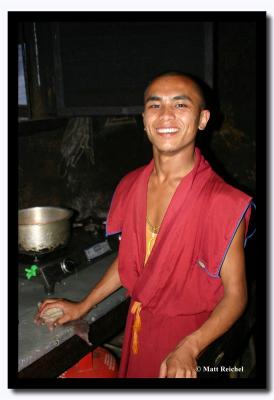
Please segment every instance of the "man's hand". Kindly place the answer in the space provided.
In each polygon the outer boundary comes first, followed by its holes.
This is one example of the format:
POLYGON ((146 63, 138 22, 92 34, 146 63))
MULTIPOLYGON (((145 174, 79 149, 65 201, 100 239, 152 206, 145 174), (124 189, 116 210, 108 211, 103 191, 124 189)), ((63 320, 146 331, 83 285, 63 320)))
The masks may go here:
POLYGON ((169 354, 161 364, 159 378, 197 378, 197 374, 196 370, 197 366, 196 360, 197 356, 197 350, 195 346, 189 342, 187 337, 180 345, 176 347, 174 351, 169 354))
POLYGON ((38 313, 36 315, 34 320, 37 325, 42 324, 44 319, 43 316, 49 314, 49 309, 61 309, 63 313, 52 322, 51 326, 63 325, 63 324, 77 319, 81 317, 84 313, 82 310, 81 303, 77 303, 61 299, 47 299, 40 305, 38 313))

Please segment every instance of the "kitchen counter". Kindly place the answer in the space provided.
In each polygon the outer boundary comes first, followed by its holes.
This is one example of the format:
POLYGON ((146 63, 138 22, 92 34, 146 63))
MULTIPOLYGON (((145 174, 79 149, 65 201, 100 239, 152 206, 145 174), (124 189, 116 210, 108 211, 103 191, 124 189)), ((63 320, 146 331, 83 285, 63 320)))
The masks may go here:
MULTIPOLYGON (((25 369, 34 363, 44 358, 49 354, 54 354, 54 350, 60 348, 75 335, 75 330, 73 326, 60 326, 51 331, 45 326, 37 326, 33 321, 35 315, 37 310, 37 304, 47 297, 50 298, 54 297, 65 298, 75 301, 82 299, 97 283, 116 256, 116 252, 107 256, 72 275, 55 285, 55 291, 54 295, 48 296, 45 294, 43 286, 37 283, 27 280, 23 278, 19 278, 19 298, 18 353, 18 371, 24 375, 25 369)), ((124 288, 121 288, 100 303, 87 314, 84 319, 91 325, 92 332, 92 324, 99 320, 103 320, 106 313, 108 315, 126 300, 126 292, 124 288)), ((83 340, 77 337, 78 342, 83 342, 83 340)), ((63 346, 66 352, 68 346, 63 346)))

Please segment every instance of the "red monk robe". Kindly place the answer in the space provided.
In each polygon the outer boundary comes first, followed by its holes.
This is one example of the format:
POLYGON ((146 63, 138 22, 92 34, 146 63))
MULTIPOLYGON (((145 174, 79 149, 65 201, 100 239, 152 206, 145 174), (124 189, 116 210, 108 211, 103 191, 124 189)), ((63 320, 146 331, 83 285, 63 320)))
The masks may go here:
POLYGON ((221 267, 230 244, 242 219, 246 219, 246 234, 248 227, 251 200, 249 196, 227 184, 213 170, 196 147, 194 168, 182 179, 168 207, 152 250, 145 264, 146 246, 146 231, 147 193, 148 181, 154 166, 153 159, 149 164, 130 173, 120 181, 113 197, 107 223, 107 235, 122 232, 118 257, 120 280, 132 298, 126 325, 119 377, 158 377, 161 363, 164 359, 175 347, 179 341, 200 327, 209 316, 223 296, 223 287, 220 275, 221 267))

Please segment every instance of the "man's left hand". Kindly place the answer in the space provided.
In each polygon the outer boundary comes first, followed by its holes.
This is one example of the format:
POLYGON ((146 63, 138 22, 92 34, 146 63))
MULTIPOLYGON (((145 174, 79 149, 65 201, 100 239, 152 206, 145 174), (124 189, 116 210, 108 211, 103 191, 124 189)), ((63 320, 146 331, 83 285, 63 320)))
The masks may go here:
POLYGON ((176 349, 168 355, 162 363, 160 369, 159 378, 197 378, 197 373, 196 352, 194 348, 190 344, 186 342, 176 347, 176 349))

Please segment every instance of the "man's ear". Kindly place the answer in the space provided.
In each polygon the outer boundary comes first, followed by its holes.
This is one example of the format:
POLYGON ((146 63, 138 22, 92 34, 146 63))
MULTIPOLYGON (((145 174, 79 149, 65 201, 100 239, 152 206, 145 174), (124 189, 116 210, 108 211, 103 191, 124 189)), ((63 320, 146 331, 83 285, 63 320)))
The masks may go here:
POLYGON ((199 124, 198 128, 199 130, 203 130, 205 129, 207 124, 210 117, 210 111, 206 109, 205 109, 201 111, 199 124))

